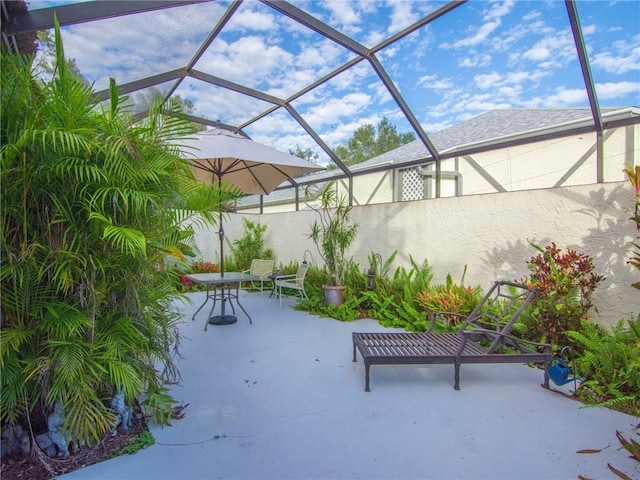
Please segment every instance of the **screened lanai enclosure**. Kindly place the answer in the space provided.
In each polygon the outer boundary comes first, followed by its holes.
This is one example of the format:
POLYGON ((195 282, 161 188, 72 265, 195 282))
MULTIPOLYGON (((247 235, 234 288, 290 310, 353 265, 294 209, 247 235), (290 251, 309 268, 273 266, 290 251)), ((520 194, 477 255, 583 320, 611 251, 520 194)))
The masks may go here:
MULTIPOLYGON (((4 45, 16 51, 34 51, 35 32, 51 30, 56 16, 61 26, 66 56, 73 60, 79 73, 95 88, 97 101, 107 101, 109 78, 115 78, 121 94, 129 95, 130 109, 137 118, 144 117, 152 97, 179 98, 189 119, 210 128, 230 129, 286 152, 305 152, 329 170, 287 183, 269 197, 244 198, 237 208, 258 212, 300 208, 300 186, 337 179, 355 205, 621 180, 620 164, 635 164, 637 133, 627 128, 640 123, 640 78, 638 62, 640 4, 635 1, 393 1, 180 1, 2 1, 2 36, 4 45), (384 118, 399 131, 413 134, 414 142, 353 166, 336 154, 336 146, 345 145, 359 127, 377 124, 384 118), (557 168, 557 144, 568 155, 566 165, 557 168), (515 180, 505 183, 500 172, 513 171, 515 180), (615 157, 614 166, 606 167, 607 155, 615 157), (500 152, 485 162, 486 151, 500 152), (540 182, 541 172, 550 172, 550 177, 540 182), (575 146, 577 138, 590 140, 575 146)), ((48 45, 40 38, 37 49, 40 68, 46 71, 48 45)))
MULTIPOLYGON (((629 220, 635 197, 623 170, 639 165, 640 139, 640 1, 347 1, 83 1, 2 1, 2 42, 13 51, 37 52, 33 69, 44 77, 52 75, 52 28, 57 17, 67 59, 95 92, 95 102, 108 102, 109 78, 114 78, 135 119, 145 119, 152 99, 159 97, 179 103, 188 119, 206 129, 229 129, 284 152, 299 154, 327 169, 285 182, 269 195, 241 197, 225 229, 230 242, 242 235, 242 219, 250 218, 269 228, 266 239, 279 262, 299 261, 312 245, 305 232, 315 217, 309 210, 324 186, 334 181, 355 208, 354 217, 362 227, 350 252, 357 263, 365 266, 372 251, 408 267, 412 260, 428 259, 438 281, 465 273, 468 284, 490 285, 496 278, 518 279, 527 273, 527 261, 535 252, 530 243, 568 245, 596 258, 597 270, 608 277, 594 299, 596 319, 609 324, 637 312, 636 273, 626 260, 637 233, 629 220), (360 129, 374 130, 384 121, 399 134, 411 134, 413 139, 351 163, 340 154, 360 129)), ((210 230, 202 230, 197 239, 200 259, 213 262, 221 257, 210 230)))
MULTIPOLYGON (((345 302, 350 320, 368 315, 378 329, 424 324, 426 311, 415 295, 455 285, 455 292, 487 292, 496 280, 527 284, 537 257, 550 250, 570 253, 598 287, 587 300, 571 285, 566 304, 581 303, 578 312, 548 300, 564 289, 565 273, 543 302, 575 319, 609 327, 639 318, 638 269, 640 178, 640 0, 595 0, 134 0, 0 0, 2 57, 0 170, 2 180, 1 331, 4 340, 0 403, 3 431, 33 414, 37 421, 19 426, 28 437, 59 435, 50 455, 66 456, 65 448, 87 439, 106 455, 101 438, 127 428, 127 403, 141 395, 159 425, 169 424, 190 404, 191 424, 152 431, 187 433, 188 439, 162 438, 136 457, 150 460, 140 471, 142 477, 171 463, 168 445, 183 459, 188 444, 209 475, 224 476, 223 463, 235 474, 245 463, 258 476, 331 476, 333 467, 321 454, 312 474, 272 474, 250 460, 261 457, 270 465, 288 465, 293 452, 281 438, 299 439, 301 418, 313 426, 341 425, 358 417, 370 424, 384 405, 363 416, 360 401, 353 414, 305 403, 304 395, 324 400, 282 373, 296 372, 305 383, 312 367, 322 393, 361 392, 362 364, 352 363, 352 333, 362 327, 323 318, 327 310, 298 312, 297 298, 240 289, 240 273, 255 260, 269 259, 276 288, 285 274, 306 271, 304 289, 310 305, 320 305, 323 285, 345 266, 345 302), (249 160, 277 171, 273 149, 308 172, 270 188, 243 190, 212 167, 241 154, 201 153, 215 179, 192 177, 193 157, 180 148, 217 131, 248 137, 271 152, 249 160), (328 192, 351 212, 339 240, 327 250, 314 234, 320 214, 339 210, 317 207, 328 192), (248 316, 228 327, 203 327, 218 306, 223 321, 227 299, 233 314, 248 316), (293 408, 270 412, 268 399, 291 398, 293 408), (183 345, 202 345, 204 354, 178 356, 183 345), (277 337, 284 348, 271 349, 259 330, 277 337), (258 439, 270 431, 276 434, 261 452, 258 439), (189 289, 193 280, 206 282, 206 292, 189 289), (235 247, 250 236, 244 259, 235 247), (198 369, 180 374, 190 357, 198 369), (281 460, 268 448, 283 444, 281 460), (227 275, 192 277, 203 270, 227 275), (304 345, 303 357, 286 346, 304 345), (227 392, 242 391, 243 405, 227 392), (329 266, 338 249, 341 266, 329 266), (325 353, 307 340, 324 341, 325 353), (230 358, 244 348, 252 356, 230 358), (270 194, 242 196, 237 190, 270 194), (238 457, 224 453, 237 444, 238 457), (258 412, 257 423, 243 412, 258 412)), ((325 430, 327 442, 346 463, 383 466, 375 451, 387 448, 389 429, 384 427, 358 463, 332 430, 325 430)), ((421 410, 425 396, 399 376, 369 401, 407 393, 421 410)), ((390 450, 400 468, 391 463, 388 478, 397 478, 407 454, 390 450)), ((396 426, 426 433, 435 438, 431 430, 391 417, 396 426)), ((194 462, 172 462, 187 476, 198 470, 194 462)), ((488 466, 488 472, 514 471, 510 462, 488 466)), ((510 460, 536 460, 526 446, 510 460)), ((529 420, 551 409, 541 406, 520 416, 529 420)), ((313 434, 308 452, 325 452, 313 434)), ((535 324, 558 319, 533 312, 535 324)), ((465 445, 450 449, 458 465, 465 445)), ((502 374, 491 391, 510 385, 502 374)), ((80 465, 73 458, 54 462, 57 466, 80 465)), ((439 385, 417 382, 432 395, 439 385)), ((494 413, 497 396, 486 390, 494 413)), ((127 462, 118 471, 136 475, 127 462)))

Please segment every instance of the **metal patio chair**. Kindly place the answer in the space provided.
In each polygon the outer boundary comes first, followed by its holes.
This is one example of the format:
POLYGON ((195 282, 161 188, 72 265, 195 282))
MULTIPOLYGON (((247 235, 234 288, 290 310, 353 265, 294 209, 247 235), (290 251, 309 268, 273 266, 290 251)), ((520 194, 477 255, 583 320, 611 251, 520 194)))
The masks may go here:
POLYGON ((252 259, 251 268, 242 272, 261 277, 259 281, 251 281, 252 287, 257 290, 259 288, 261 296, 264 289, 265 281, 272 285, 273 280, 268 277, 272 276, 275 263, 274 259, 252 259), (259 287, 255 284, 259 283, 259 287))
POLYGON ((293 291, 302 298, 308 298, 304 289, 304 280, 308 270, 309 266, 304 260, 299 267, 296 274, 292 275, 279 276, 275 278, 275 287, 279 298, 280 306, 282 303, 283 288, 289 291, 293 291))

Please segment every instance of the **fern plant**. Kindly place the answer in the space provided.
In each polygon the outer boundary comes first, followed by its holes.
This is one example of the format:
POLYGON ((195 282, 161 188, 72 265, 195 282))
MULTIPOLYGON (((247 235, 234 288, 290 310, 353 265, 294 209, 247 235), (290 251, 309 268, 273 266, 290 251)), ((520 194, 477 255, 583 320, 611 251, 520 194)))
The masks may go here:
POLYGON ((577 374, 586 379, 577 393, 587 402, 614 408, 636 415, 640 415, 640 315, 636 320, 628 321, 626 325, 621 321, 609 331, 583 319, 580 331, 568 331, 568 336, 583 350, 577 359, 577 374))

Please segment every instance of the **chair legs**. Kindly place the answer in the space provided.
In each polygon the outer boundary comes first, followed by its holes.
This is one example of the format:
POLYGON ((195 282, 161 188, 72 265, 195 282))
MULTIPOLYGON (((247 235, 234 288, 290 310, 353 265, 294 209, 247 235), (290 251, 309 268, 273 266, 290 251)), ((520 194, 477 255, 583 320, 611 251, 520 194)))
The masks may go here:
POLYGON ((283 288, 287 288, 291 290, 295 290, 298 292, 300 292, 299 295, 302 298, 308 299, 308 297, 305 292, 304 289, 280 285, 276 285, 277 293, 277 294, 279 298, 280 307, 282 304, 282 298, 283 294, 282 292, 283 288))

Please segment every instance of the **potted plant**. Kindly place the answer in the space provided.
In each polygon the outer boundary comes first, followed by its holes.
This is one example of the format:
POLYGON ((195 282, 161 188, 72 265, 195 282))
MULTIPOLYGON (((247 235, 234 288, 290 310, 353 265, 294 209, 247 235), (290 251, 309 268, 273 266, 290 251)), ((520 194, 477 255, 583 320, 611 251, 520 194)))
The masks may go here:
POLYGON ((320 197, 319 207, 306 204, 318 214, 318 219, 313 222, 308 237, 314 241, 315 245, 329 272, 332 284, 323 286, 325 293, 326 304, 341 305, 345 286, 344 281, 345 271, 348 260, 345 256, 348 249, 356 237, 359 225, 353 221, 351 215, 353 206, 348 204, 345 195, 340 195, 334 182, 326 187, 320 197))

